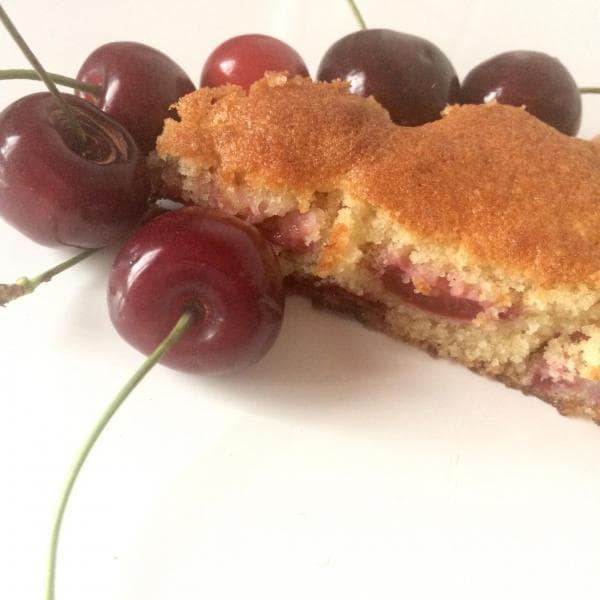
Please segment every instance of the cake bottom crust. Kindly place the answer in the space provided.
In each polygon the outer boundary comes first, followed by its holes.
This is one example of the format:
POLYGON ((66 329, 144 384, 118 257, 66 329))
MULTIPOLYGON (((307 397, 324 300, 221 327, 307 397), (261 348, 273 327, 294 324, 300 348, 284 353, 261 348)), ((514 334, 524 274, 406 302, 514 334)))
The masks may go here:
MULTIPOLYGON (((381 331, 390 336, 420 348, 436 358, 440 356, 440 348, 435 344, 424 341, 416 342, 391 327, 386 320, 386 306, 382 303, 353 293, 336 284, 313 277, 290 275, 285 279, 286 293, 307 296, 316 308, 327 309, 352 316, 370 328, 381 331)), ((559 390, 553 390, 551 386, 540 386, 526 376, 491 375, 482 368, 467 365, 470 370, 501 382, 511 388, 519 390, 524 394, 534 396, 543 400, 557 409, 560 414, 565 416, 590 418, 600 425, 600 402, 590 402, 589 398, 559 390)))

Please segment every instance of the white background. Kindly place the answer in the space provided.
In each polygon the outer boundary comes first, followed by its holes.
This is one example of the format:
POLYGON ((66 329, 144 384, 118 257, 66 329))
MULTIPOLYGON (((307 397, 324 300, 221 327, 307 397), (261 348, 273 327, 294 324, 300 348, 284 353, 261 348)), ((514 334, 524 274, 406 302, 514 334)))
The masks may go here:
MULTIPOLYGON (((204 379, 157 368, 136 391, 107 430, 82 473, 66 517, 60 550, 57 600, 322 599, 467 599, 598 598, 600 547, 600 428, 590 423, 562 418, 547 405, 397 343, 345 319, 311 310, 305 301, 290 300, 283 332, 271 353, 260 365, 236 376, 204 379)), ((0 313, 0 597, 13 600, 41 598, 51 518, 64 477, 86 433, 142 358, 119 338, 109 323, 104 298, 106 277, 113 251, 106 251, 0 313)), ((281 37, 298 49, 314 74, 321 55, 333 41, 356 28, 344 0, 275 1, 54 0, 7 0, 3 4, 48 69, 73 76, 88 53, 103 42, 124 39, 143 41, 167 52, 197 81, 205 57, 215 45, 235 34, 258 31, 281 37)), ((477 62, 505 49, 541 49, 561 58, 581 85, 600 85, 600 7, 596 2, 549 0, 379 2, 361 1, 366 22, 429 37, 448 54, 462 77, 477 62)), ((0 222, 0 279, 6 281, 44 269, 70 253, 38 247, 0 222)), ((600 132, 600 97, 584 99, 583 137, 600 132)), ((27 66, 5 33, 0 33, 1 68, 27 66)), ((40 86, 29 82, 0 82, 1 106, 40 86)))

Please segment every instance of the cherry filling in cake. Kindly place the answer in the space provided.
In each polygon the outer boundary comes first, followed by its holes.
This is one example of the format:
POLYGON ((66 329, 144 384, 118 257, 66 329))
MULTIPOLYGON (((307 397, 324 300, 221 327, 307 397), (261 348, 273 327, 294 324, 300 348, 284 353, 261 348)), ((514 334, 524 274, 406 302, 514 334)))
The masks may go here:
POLYGON ((531 390, 539 395, 545 395, 565 397, 586 397, 588 401, 591 405, 600 404, 600 382, 584 378, 568 370, 564 364, 554 364, 541 361, 531 370, 531 390))
POLYGON ((597 351, 597 343, 600 338, 600 332, 597 327, 588 325, 581 330, 559 336, 550 341, 540 352, 532 356, 523 381, 529 391, 552 402, 562 412, 569 414, 595 415, 600 409, 600 380, 598 380, 599 358, 597 351))
POLYGON ((258 227, 262 234, 274 245, 276 250, 282 249, 289 250, 296 253, 303 253, 309 251, 312 245, 318 241, 320 237, 320 231, 319 216, 314 210, 303 214, 298 211, 293 211, 281 217, 277 216, 269 217, 258 223, 258 227))
MULTIPOLYGON (((466 283, 456 274, 449 275, 439 274, 424 267, 411 263, 408 250, 397 256, 390 256, 390 252, 380 251, 380 257, 372 263, 372 267, 386 290, 398 296, 405 302, 419 309, 447 318, 468 321, 475 319, 481 313, 494 313, 500 319, 514 318, 518 312, 515 307, 494 307, 493 303, 480 299, 481 293, 476 285, 466 283)), ((321 236, 320 227, 322 220, 314 209, 304 214, 296 210, 281 216, 269 217, 257 223, 258 228, 269 241, 279 250, 286 250, 296 253, 309 252, 313 246, 319 242, 321 236)), ((336 295, 343 289, 336 285, 336 295)), ((356 299, 358 295, 345 292, 356 299)))
POLYGON ((447 279, 438 277, 434 285, 430 287, 427 294, 417 291, 414 284, 405 271, 397 267, 389 267, 383 274, 383 283, 385 288, 400 297, 405 301, 422 310, 453 319, 471 321, 480 313, 484 311, 483 304, 477 301, 454 295, 447 279))
POLYGON ((480 314, 486 312, 494 318, 505 319, 514 318, 517 314, 517 308, 497 306, 491 301, 483 299, 481 289, 475 284, 465 282, 458 273, 448 269, 441 273, 425 265, 415 264, 410 257, 410 250, 406 249, 398 254, 388 250, 380 251, 373 262, 373 268, 381 278, 385 289, 397 295, 406 302, 420 309, 443 317, 465 321, 472 321, 480 314))

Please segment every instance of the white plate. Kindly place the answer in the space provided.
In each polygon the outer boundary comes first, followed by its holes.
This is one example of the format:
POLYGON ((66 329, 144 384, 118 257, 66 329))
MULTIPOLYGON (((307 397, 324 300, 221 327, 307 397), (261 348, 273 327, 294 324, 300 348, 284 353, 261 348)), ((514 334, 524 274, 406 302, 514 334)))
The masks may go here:
MULTIPOLYGON (((107 430, 82 473, 66 517, 60 551, 57 600, 272 599, 596 598, 600 552, 600 429, 590 423, 562 418, 549 406, 367 330, 352 321, 312 310, 304 300, 290 300, 284 330, 274 349, 260 365, 234 377, 204 379, 157 368, 136 391, 107 430)), ((65 475, 79 445, 109 400, 140 362, 140 356, 120 339, 109 324, 103 295, 112 252, 104 252, 0 313, 0 485, 0 598, 41 598, 52 512, 65 475)), ((7 0, 4 5, 49 70, 74 75, 87 53, 103 42, 121 39, 141 40, 167 52, 197 78, 204 59, 215 44, 235 34, 257 30, 284 38, 303 54, 313 72, 327 45, 356 27, 343 0, 221 2, 207 1, 111 0, 98 3, 65 0, 49 5, 38 0, 7 0)), ((594 2, 539 1, 390 3, 362 0, 367 24, 391 27, 429 37, 448 54, 462 77, 475 63, 502 50, 525 48, 545 50, 561 58, 582 85, 600 84, 600 10, 594 2)), ((47 268, 69 252, 38 247, 0 223, 0 275, 6 281, 47 268)), ((584 100, 583 138, 600 132, 600 97, 584 100)), ((29 82, 1 82, 2 105, 40 86, 29 82)), ((2 67, 25 67, 25 61, 1 31, 2 67)))

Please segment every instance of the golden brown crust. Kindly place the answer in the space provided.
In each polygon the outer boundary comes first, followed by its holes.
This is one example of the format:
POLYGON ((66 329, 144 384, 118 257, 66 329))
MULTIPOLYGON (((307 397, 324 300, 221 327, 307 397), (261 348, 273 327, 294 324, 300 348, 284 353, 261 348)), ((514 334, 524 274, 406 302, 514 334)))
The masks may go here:
POLYGON ((189 158, 201 165, 216 167, 216 175, 223 184, 244 181, 250 185, 266 187, 300 196, 339 187, 343 176, 349 169, 383 142, 392 125, 387 112, 373 100, 369 101, 347 93, 345 84, 313 84, 307 79, 296 77, 288 81, 284 76, 271 75, 253 85, 248 96, 238 85, 201 89, 182 98, 176 106, 182 123, 166 120, 164 132, 157 141, 158 154, 189 158))
POLYGON ((565 136, 520 109, 499 105, 453 107, 443 119, 414 129, 394 126, 384 110, 373 99, 366 100, 349 94, 343 84, 312 83, 307 79, 270 75, 253 86, 248 94, 236 86, 200 90, 181 99, 177 107, 182 121, 168 120, 156 146, 160 157, 184 158, 202 168, 211 168, 220 184, 243 183, 308 198, 313 192, 341 189, 376 206, 388 209, 407 230, 440 244, 463 248, 480 262, 526 277, 539 286, 584 283, 591 287, 600 287, 600 146, 565 136))

